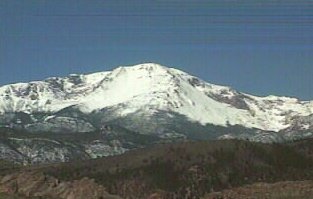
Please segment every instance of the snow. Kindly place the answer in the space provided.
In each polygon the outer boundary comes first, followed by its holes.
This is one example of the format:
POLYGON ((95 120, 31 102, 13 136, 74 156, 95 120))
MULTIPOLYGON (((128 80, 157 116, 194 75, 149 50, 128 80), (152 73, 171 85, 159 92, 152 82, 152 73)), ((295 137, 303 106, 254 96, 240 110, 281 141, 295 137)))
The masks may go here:
POLYGON ((310 124, 303 124, 301 127, 302 130, 306 130, 310 128, 310 124))
POLYGON ((111 145, 106 144, 99 140, 95 140, 90 143, 85 145, 85 152, 92 158, 104 157, 109 156, 118 155, 126 152, 128 150, 124 148, 118 145, 118 144, 114 146, 114 142, 113 140, 111 145))
POLYGON ((19 83, 0 87, 0 112, 11 112, 22 111, 27 113, 38 111, 55 112, 64 108, 75 105, 83 111, 87 113, 107 107, 119 107, 117 114, 122 116, 142 110, 152 115, 159 110, 179 113, 184 115, 191 120, 199 122, 202 124, 212 124, 225 126, 229 124, 233 125, 237 124, 252 128, 258 128, 263 130, 278 131, 290 126, 292 118, 296 116, 307 116, 313 113, 313 101, 302 102, 294 98, 273 96, 259 97, 237 92, 228 87, 211 84, 203 81, 182 71, 173 68, 169 68, 153 63, 146 63, 133 66, 125 66, 114 69, 116 70, 83 75, 78 75, 74 74, 64 78, 50 78, 45 81, 39 81, 28 83, 19 83), (244 96, 244 101, 247 105, 249 110, 241 109, 237 108, 229 103, 219 101, 210 97, 210 94, 232 100, 244 96), (193 79, 197 79, 197 84, 193 85, 189 82, 193 79), (73 78, 79 80, 78 83, 74 83, 73 78), (51 81, 57 82, 54 85, 51 81))

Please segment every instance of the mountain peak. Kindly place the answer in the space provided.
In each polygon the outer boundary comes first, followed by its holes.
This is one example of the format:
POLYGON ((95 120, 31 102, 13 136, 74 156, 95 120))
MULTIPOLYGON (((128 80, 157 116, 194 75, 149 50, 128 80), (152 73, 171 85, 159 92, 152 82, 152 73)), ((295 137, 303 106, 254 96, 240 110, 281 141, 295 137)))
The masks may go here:
POLYGON ((127 66, 131 68, 142 69, 151 69, 149 70, 154 69, 167 69, 168 67, 162 65, 157 63, 150 62, 147 62, 143 63, 130 66, 127 66))
POLYGON ((125 115, 136 112, 150 110, 146 113, 154 113, 158 111, 162 111, 175 112, 184 115, 191 120, 204 124, 227 125, 229 124, 234 125, 238 124, 243 126, 275 131, 288 127, 288 120, 293 117, 298 116, 307 116, 313 113, 313 108, 312 103, 303 103, 299 101, 275 96, 267 97, 258 97, 238 92, 228 87, 210 84, 198 78, 176 69, 166 67, 156 63, 143 63, 132 66, 121 66, 111 71, 82 75, 73 75, 63 78, 49 78, 43 81, 10 85, 0 87, 0 112, 56 112, 68 107, 74 106, 85 112, 89 112, 98 111, 107 108, 115 108, 117 115, 125 115))
POLYGON ((121 66, 117 68, 116 68, 112 71, 122 71, 126 70, 137 71, 148 71, 152 73, 154 72, 167 71, 171 68, 155 63, 142 63, 140 64, 128 66, 121 66))

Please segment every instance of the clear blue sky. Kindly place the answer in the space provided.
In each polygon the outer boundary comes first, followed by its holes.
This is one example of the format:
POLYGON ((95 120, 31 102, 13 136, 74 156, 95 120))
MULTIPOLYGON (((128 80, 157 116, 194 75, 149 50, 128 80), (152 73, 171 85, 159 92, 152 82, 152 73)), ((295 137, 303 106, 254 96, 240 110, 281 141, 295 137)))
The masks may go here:
POLYGON ((120 65, 130 65, 145 62, 154 62, 169 66, 173 66, 197 76, 212 83, 230 86, 237 90, 257 95, 273 95, 294 96, 305 100, 313 99, 313 1, 309 0, 240 0, 146 0, 142 1, 136 0, 123 1, 119 0, 37 0, 0 0, 0 85, 16 82, 23 82, 33 80, 40 80, 50 76, 65 76, 70 73, 87 73, 108 70, 120 65))

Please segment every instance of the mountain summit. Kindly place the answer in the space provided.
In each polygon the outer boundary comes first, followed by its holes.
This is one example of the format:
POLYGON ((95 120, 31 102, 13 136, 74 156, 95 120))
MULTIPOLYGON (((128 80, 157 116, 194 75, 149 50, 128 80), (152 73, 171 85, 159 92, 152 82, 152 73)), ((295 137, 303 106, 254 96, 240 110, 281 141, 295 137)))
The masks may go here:
MULTIPOLYGON (((122 116, 138 112, 145 113, 146 116, 152 115, 159 111, 163 111, 171 113, 178 113, 185 116, 192 121, 198 122, 201 124, 211 124, 224 126, 231 125, 237 125, 269 131, 279 131, 291 126, 293 118, 310 116, 313 112, 313 102, 303 102, 294 98, 270 96, 266 97, 258 97, 235 91, 228 87, 211 84, 177 69, 169 68, 153 63, 146 63, 133 66, 119 67, 112 71, 95 73, 86 75, 79 75, 73 74, 64 78, 53 77, 40 81, 7 85, 0 87, 0 113, 17 112, 31 113, 38 112, 54 113, 69 107, 75 107, 84 113, 96 112, 108 108, 115 108, 114 114, 122 116)), ((301 127, 308 128, 308 124, 301 127)))

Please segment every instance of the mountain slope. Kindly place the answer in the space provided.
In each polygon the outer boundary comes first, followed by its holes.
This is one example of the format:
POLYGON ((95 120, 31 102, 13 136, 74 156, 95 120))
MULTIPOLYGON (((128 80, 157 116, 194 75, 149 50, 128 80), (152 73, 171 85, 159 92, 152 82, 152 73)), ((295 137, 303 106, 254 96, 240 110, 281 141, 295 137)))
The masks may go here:
MULTIPOLYGON (((0 110, 2 113, 9 112, 23 112, 27 113, 42 112, 50 112, 54 113, 68 107, 74 106, 85 113, 89 113, 110 107, 116 107, 115 113, 119 116, 124 116, 131 113, 143 111, 148 115, 151 115, 159 110, 178 113, 186 116, 192 121, 196 121, 202 124, 210 124, 226 126, 229 125, 241 125, 250 128, 256 128, 269 131, 278 131, 286 128, 291 125, 291 120, 295 117, 310 116, 313 112, 313 102, 302 102, 293 98, 271 96, 267 97, 258 97, 238 92, 228 87, 214 85, 205 82, 184 72, 171 68, 166 67, 151 63, 147 63, 129 67, 121 67, 109 72, 103 72, 87 75, 73 75, 63 78, 49 78, 43 81, 24 83, 2 86, 0 89, 0 110)), ((302 128, 308 128, 306 125, 302 128)))
MULTIPOLYGON (((309 180, 311 185, 313 178, 312 165, 313 167, 313 150, 312 139, 299 141, 281 144, 266 144, 235 140, 228 140, 172 143, 168 144, 157 145, 143 149, 133 150, 121 155, 93 160, 76 161, 67 163, 21 168, 19 173, 26 173, 26 176, 31 176, 22 179, 21 187, 33 183, 32 172, 41 173, 48 179, 52 177, 58 179, 59 183, 78 181, 86 177, 105 187, 110 194, 118 195, 124 198, 136 199, 145 198, 154 198, 153 195, 157 198, 200 198, 207 193, 214 192, 259 182, 265 182, 270 183, 282 181, 298 181, 309 180)), ((277 190, 266 190, 273 194, 277 194, 277 190)), ((258 195, 265 192, 263 191, 251 198, 257 198, 258 195)), ((249 198, 251 197, 230 197, 233 198, 249 198)), ((38 190, 34 190, 30 193, 38 193, 38 190)), ((12 176, 12 171, 6 175, 12 176)), ((44 184, 42 179, 40 185, 44 184)), ((38 189, 43 193, 42 189, 38 189)))
POLYGON ((40 81, 7 85, 0 87, 0 158, 24 164, 33 164, 93 158, 119 154, 132 149, 146 147, 156 143, 163 143, 190 140, 226 139, 234 138, 265 142, 281 142, 297 139, 313 137, 313 101, 300 101, 294 98, 272 96, 264 97, 258 97, 236 91, 228 87, 211 84, 177 69, 169 68, 153 63, 147 63, 138 65, 118 68, 112 71, 83 75, 72 75, 62 78, 50 78, 40 81))

